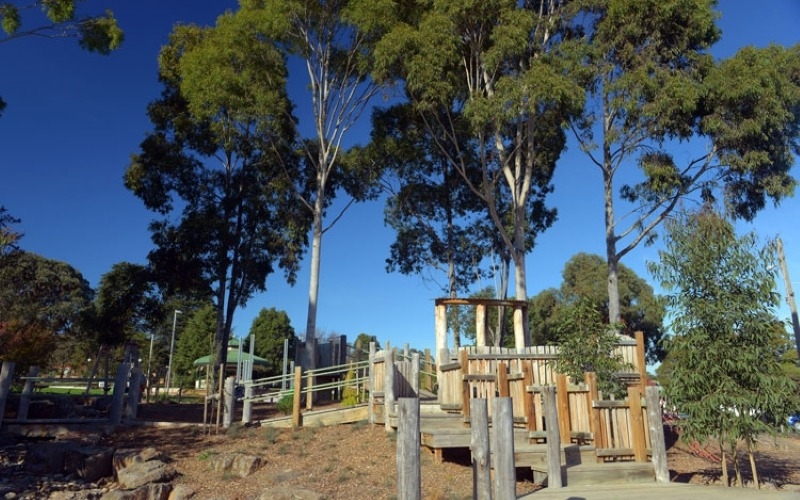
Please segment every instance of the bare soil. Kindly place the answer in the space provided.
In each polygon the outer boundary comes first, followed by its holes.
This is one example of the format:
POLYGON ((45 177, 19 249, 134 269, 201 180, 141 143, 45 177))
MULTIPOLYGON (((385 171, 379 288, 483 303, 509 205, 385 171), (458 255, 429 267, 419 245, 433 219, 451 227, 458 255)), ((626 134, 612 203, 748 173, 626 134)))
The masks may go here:
MULTIPOLYGON (((216 499, 243 500, 254 498, 267 488, 278 487, 307 489, 323 494, 327 500, 364 500, 396 498, 396 441, 380 426, 358 423, 333 427, 289 429, 272 429, 258 426, 246 427, 236 426, 226 432, 217 433, 213 427, 194 426, 170 427, 141 426, 124 428, 103 440, 118 447, 142 448, 152 446, 169 456, 180 475, 176 483, 189 485, 195 492, 198 500, 216 499), (234 478, 211 472, 208 459, 213 455, 233 452, 257 455, 265 458, 266 466, 247 478, 234 478)), ((468 454, 445 454, 446 462, 435 464, 432 454, 424 450, 421 458, 422 498, 428 500, 464 500, 472 498, 472 471, 468 454)), ((800 485, 800 436, 784 435, 766 438, 759 444, 757 458, 761 483, 772 489, 790 489, 792 485, 800 485)), ((697 484, 718 484, 721 473, 720 466, 713 458, 719 452, 712 446, 691 448, 668 433, 668 461, 672 480, 697 484)), ((140 417, 145 420, 202 423, 202 405, 161 405, 140 405, 140 417)), ((517 484, 518 495, 539 489, 528 472, 521 469, 517 484)), ((274 407, 256 408, 256 420, 275 414, 274 407)), ((752 481, 746 456, 742 456, 746 484, 752 481)))

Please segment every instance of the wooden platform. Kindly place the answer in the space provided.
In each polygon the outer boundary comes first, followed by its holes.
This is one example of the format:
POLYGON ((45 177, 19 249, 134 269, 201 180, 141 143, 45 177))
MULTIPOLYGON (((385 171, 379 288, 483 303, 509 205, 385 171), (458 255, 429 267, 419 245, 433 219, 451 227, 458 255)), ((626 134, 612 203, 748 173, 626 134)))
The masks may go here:
MULTIPOLYGON (((307 411, 302 414, 302 426, 307 427, 338 425, 368 420, 368 405, 359 405, 354 407, 337 408, 314 411, 307 411)), ((290 428, 293 426, 291 415, 279 418, 259 421, 258 424, 263 427, 290 428)))
MULTIPOLYGON (((562 483, 566 485, 620 484, 629 483, 656 483, 653 463, 623 462, 598 462, 597 454, 594 446, 571 444, 561 445, 562 483)), ((445 450, 457 450, 468 453, 470 448, 471 430, 458 414, 435 413, 427 414, 421 412, 421 444, 432 452, 437 462, 442 462, 445 450)), ((517 428, 514 432, 514 453, 516 468, 529 468, 533 471, 535 480, 546 484, 547 474, 547 444, 532 443, 528 431, 517 428)), ((490 449, 495 450, 496 443, 490 442, 490 449)), ((394 424, 394 417, 390 415, 390 422, 394 424)))

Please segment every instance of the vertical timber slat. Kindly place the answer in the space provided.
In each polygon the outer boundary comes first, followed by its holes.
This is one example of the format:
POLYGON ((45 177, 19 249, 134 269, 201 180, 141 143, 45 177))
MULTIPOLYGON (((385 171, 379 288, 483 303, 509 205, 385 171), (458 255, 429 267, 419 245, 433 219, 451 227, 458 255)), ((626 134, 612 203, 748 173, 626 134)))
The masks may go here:
POLYGON ((634 452, 634 457, 636 462, 646 462, 647 456, 646 451, 644 425, 643 418, 640 387, 636 386, 632 386, 628 388, 628 393, 630 416, 631 439, 634 452))
POLYGON ((568 445, 571 441, 570 432, 570 415, 567 379, 566 375, 562 374, 558 374, 556 378, 556 394, 558 409, 558 414, 560 417, 558 421, 561 442, 568 445))

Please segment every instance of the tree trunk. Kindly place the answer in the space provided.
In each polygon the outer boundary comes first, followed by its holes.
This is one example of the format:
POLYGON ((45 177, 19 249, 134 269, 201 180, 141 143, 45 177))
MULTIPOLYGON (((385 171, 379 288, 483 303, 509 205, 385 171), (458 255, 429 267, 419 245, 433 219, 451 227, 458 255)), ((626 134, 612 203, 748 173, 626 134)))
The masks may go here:
POLYGON ((752 474, 753 480, 754 485, 756 489, 760 489, 760 484, 758 476, 757 468, 754 456, 754 447, 752 442, 748 442, 748 456, 752 474))
POLYGON ((605 163, 603 171, 604 189, 604 214, 606 249, 607 269, 608 313, 608 320, 611 325, 620 323, 620 314, 618 280, 618 260, 616 248, 616 243, 617 239, 614 226, 613 183, 613 174, 610 156, 610 152, 606 149, 605 156, 605 163))
POLYGON ((309 297, 306 330, 306 339, 305 360, 307 369, 316 369, 315 343, 317 313, 317 309, 319 290, 320 268, 321 256, 321 248, 323 233, 323 225, 322 215, 324 204, 324 188, 319 188, 317 192, 317 198, 314 205, 312 247, 310 264, 309 297))
MULTIPOLYGON (((524 252, 514 252, 517 254, 514 259, 515 273, 516 295, 516 300, 527 300, 526 276, 525 263, 525 256, 524 252)), ((528 326, 527 315, 523 315, 521 309, 515 309, 514 316, 515 348, 522 348, 530 345, 530 336, 528 326)))

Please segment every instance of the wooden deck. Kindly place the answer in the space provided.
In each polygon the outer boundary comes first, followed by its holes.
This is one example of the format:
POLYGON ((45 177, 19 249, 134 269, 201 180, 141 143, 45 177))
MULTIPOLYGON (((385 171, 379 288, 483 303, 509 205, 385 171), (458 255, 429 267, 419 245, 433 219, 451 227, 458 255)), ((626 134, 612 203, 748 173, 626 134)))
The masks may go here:
MULTIPOLYGON (((627 461, 598 463, 597 452, 594 446, 573 444, 561 444, 562 484, 575 486, 593 484, 622 483, 655 483, 655 472, 652 463, 627 461)), ((460 414, 448 413, 423 405, 420 412, 421 445, 432 452, 437 463, 442 463, 446 453, 455 452, 460 454, 469 453, 471 437, 469 425, 460 414)), ((535 480, 546 484, 547 472, 547 446, 531 436, 525 429, 514 429, 514 456, 516 468, 531 469, 535 480)), ((397 428, 396 414, 391 413, 389 417, 391 427, 397 428)), ((490 433, 490 448, 495 450, 495 446, 490 433)))

